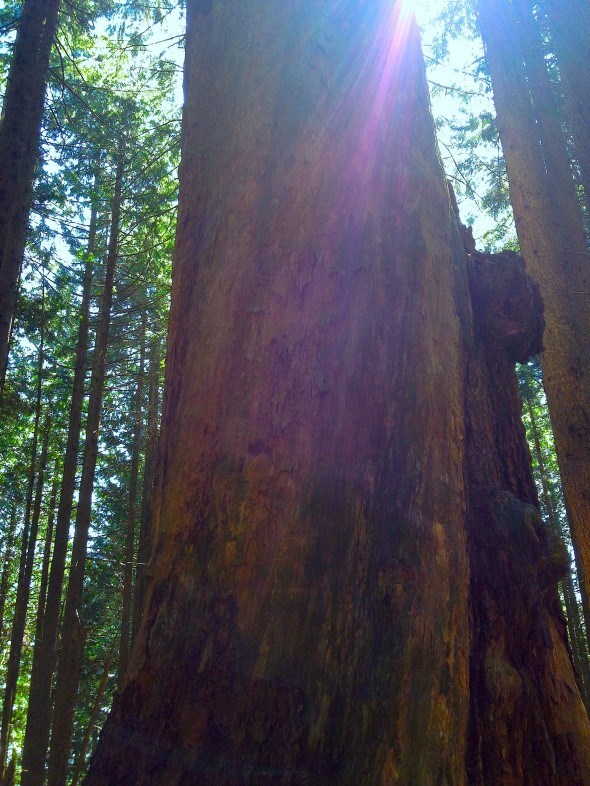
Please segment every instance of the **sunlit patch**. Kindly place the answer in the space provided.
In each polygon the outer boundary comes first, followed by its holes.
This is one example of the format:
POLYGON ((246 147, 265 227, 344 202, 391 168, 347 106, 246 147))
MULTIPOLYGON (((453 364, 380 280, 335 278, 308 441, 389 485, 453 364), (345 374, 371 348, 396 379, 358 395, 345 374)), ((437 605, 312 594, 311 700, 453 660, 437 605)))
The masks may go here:
POLYGON ((419 3, 418 0, 398 0, 398 11, 400 20, 406 20, 413 16, 419 3))

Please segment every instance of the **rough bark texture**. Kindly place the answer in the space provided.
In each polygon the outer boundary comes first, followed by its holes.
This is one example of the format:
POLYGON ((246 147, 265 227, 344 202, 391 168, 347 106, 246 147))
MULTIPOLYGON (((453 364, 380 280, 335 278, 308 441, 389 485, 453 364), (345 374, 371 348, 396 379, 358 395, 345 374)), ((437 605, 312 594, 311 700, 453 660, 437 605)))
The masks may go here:
POLYGON ((49 57, 57 25, 59 0, 24 0, 7 83, 0 125, 0 392, 5 378, 9 338, 16 300, 16 292, 27 230, 34 171, 37 156, 46 85, 49 57))
MULTIPOLYGON (((500 575, 513 585, 516 549, 504 520, 513 499, 517 529, 532 514, 534 495, 510 363, 538 342, 539 314, 511 314, 511 290, 498 302, 478 289, 482 315, 474 330, 468 282, 468 262, 455 222, 436 149, 416 31, 390 2, 189 2, 180 218, 175 263, 166 392, 155 503, 155 542, 145 614, 125 682, 101 738, 86 786, 228 786, 270 784, 317 786, 463 786, 467 784, 577 786, 590 783, 589 730, 563 636, 563 621, 552 605, 556 580, 547 566, 534 599, 521 592, 533 614, 511 633, 515 604, 495 582, 500 575), (511 695, 492 686, 486 668, 492 657, 507 671, 513 647, 522 657, 516 717, 511 695), (481 548, 493 526, 504 540, 491 544, 504 564, 491 566, 481 548), (506 735, 513 716, 523 720, 531 710, 526 734, 506 735), (522 637, 543 645, 539 670, 522 637), (470 679, 488 675, 480 693, 469 695, 470 679), (552 755, 564 774, 546 773, 545 756, 552 755), (497 395, 496 372, 511 384, 497 395), (529 761, 531 744, 542 750, 542 759, 529 761), (482 768, 493 759, 494 781, 482 768)), ((536 293, 511 259, 506 274, 535 308, 536 293)), ((526 554, 522 584, 538 574, 532 559, 545 553, 546 534, 539 524, 538 549, 526 554)))
MULTIPOLYGON (((521 249, 530 275, 539 285, 544 304, 546 325, 541 358, 544 382, 564 491, 571 519, 572 537, 579 557, 581 590, 587 601, 590 572, 590 403, 590 344, 587 340, 590 315, 587 302, 573 301, 572 296, 574 270, 566 264, 560 251, 540 142, 522 59, 515 30, 515 20, 508 0, 479 0, 479 20, 492 82, 500 136, 505 156, 512 204, 521 249)), ((579 290, 584 291, 584 283, 580 282, 579 290)))

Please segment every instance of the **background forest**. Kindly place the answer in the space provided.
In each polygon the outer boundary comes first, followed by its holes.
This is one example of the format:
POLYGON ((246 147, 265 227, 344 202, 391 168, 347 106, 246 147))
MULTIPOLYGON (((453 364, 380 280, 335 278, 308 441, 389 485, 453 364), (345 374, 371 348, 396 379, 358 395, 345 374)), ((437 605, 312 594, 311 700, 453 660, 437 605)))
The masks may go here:
MULTIPOLYGON (((28 15, 59 13, 46 67, 39 58, 36 77, 46 89, 39 141, 33 140, 34 164, 25 246, 19 258, 18 289, 0 405, 0 681, 4 689, 0 733, 0 770, 4 784, 79 784, 122 675, 140 621, 150 540, 152 482, 155 462, 175 226, 180 143, 183 8, 170 1, 119 4, 106 0, 6 2, 0 11, 0 85, 7 113, 10 79, 16 80, 18 38, 28 15)), ((513 184, 520 170, 532 177, 535 169, 522 161, 507 163, 502 153, 502 134, 514 150, 507 113, 527 135, 522 144, 540 150, 544 188, 551 196, 546 230, 557 224, 571 245, 577 282, 586 280, 590 218, 590 156, 579 135, 580 114, 570 85, 581 78, 569 68, 582 63, 569 54, 590 33, 589 15, 566 19, 571 4, 558 5, 554 0, 497 0, 492 23, 489 0, 440 0, 417 5, 441 154, 461 215, 479 250, 520 249, 537 228, 523 212, 513 184), (511 69, 512 92, 507 94, 498 62, 511 69), (518 68, 507 62, 506 50, 518 61, 518 68)), ((544 520, 567 543, 572 569, 560 586, 572 653, 586 702, 590 699, 589 609, 576 566, 576 554, 560 477, 540 362, 536 359, 518 367, 523 416, 544 520)))

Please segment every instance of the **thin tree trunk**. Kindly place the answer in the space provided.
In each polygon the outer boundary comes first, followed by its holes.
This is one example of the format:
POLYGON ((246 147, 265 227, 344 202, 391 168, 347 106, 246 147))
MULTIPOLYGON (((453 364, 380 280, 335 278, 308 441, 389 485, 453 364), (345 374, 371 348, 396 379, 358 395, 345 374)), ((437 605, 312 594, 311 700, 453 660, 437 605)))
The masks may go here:
POLYGON ((24 0, 7 82, 0 126, 0 393, 3 386, 6 371, 8 346, 16 300, 17 286, 25 242, 44 103, 49 57, 57 26, 59 0, 24 0))
POLYGON ((43 633, 47 595, 47 591, 52 552, 57 494, 59 489, 61 468, 59 460, 55 463, 53 482, 50 496, 42 563, 41 573, 39 587, 39 593, 37 615, 35 633, 35 643, 41 640, 43 633))
POLYGON ((129 494, 125 535, 123 586, 118 672, 118 683, 120 687, 127 667, 130 646, 134 564, 136 532, 136 517, 139 464, 142 434, 143 393, 147 318, 144 310, 142 315, 139 364, 134 411, 134 425, 131 450, 131 463, 129 485, 129 494))
POLYGON ((508 0, 479 0, 478 9, 480 26, 486 49, 486 56, 493 87, 499 130, 507 166, 511 200, 520 244, 528 271, 540 287, 546 323, 541 359, 544 382, 566 502, 571 516, 572 538, 580 558, 580 590, 587 605, 590 571, 590 528, 586 525, 590 518, 590 345, 587 340, 589 311, 572 300, 571 292, 577 282, 566 283, 574 271, 565 266, 560 256, 544 163, 523 63, 516 33, 514 16, 508 0))
POLYGON ((33 498, 37 468, 37 454, 42 404, 42 388, 44 357, 44 333, 45 327, 43 318, 38 356, 36 404, 31 453, 31 460, 29 472, 23 528, 15 608, 12 626, 10 648, 6 672, 5 689, 2 710, 2 720, 0 730, 0 774, 5 771, 12 715, 20 664, 20 658, 24 633, 30 583, 29 567, 32 573, 32 556, 34 552, 36 536, 32 539, 32 516, 33 498))
POLYGON ((108 682, 113 657, 112 652, 106 658, 100 682, 96 694, 94 704, 91 711, 79 753, 73 769, 71 784, 70 786, 77 786, 82 775, 86 764, 86 757, 91 736, 95 726, 98 715, 100 711, 105 690, 108 682))
POLYGON ((45 762, 49 740, 51 715, 51 687, 55 666, 57 641, 62 599, 62 590, 67 554, 70 524, 74 497, 87 359, 93 258, 96 250, 97 208, 94 202, 91 209, 85 268, 83 281, 80 323, 76 347, 74 372, 68 431, 56 524, 55 540, 50 570, 42 638, 35 642, 27 714, 27 720, 23 751, 23 770, 21 780, 22 786, 37 786, 44 781, 45 762))
POLYGON ((106 373, 106 357, 109 339, 110 317, 117 257, 125 145, 121 143, 118 155, 104 286, 96 337, 82 468, 73 545, 60 641, 60 651, 56 679, 48 773, 48 786, 65 786, 75 707, 83 653, 82 598, 95 471, 98 452, 98 443, 101 409, 106 373))
MULTIPOLYGON (((26 526, 23 535, 23 541, 26 545, 21 554, 22 566, 19 575, 9 654, 6 670, 5 689, 2 712, 1 747, 1 765, 3 769, 5 764, 11 728, 13 710, 21 662, 23 644, 30 593, 41 507, 50 433, 50 415, 46 416, 44 427, 44 435, 38 470, 35 495, 30 524, 30 529, 26 526)), ((35 460, 30 467, 34 473, 35 460)))
POLYGON ((6 531, 2 573, 0 580, 0 647, 3 647, 4 633, 4 619, 7 595, 10 577, 13 565, 14 543, 16 532, 18 506, 16 501, 13 500, 10 517, 10 522, 6 531))
POLYGON ((582 181, 589 210, 590 210, 590 52, 588 44, 590 37, 590 8, 585 0, 543 0, 543 5, 546 11, 553 47, 556 54, 567 113, 571 126, 576 157, 578 161, 582 181))
POLYGON ((148 407, 147 414, 147 437, 145 451, 144 469, 142 487, 142 497, 136 567, 133 609, 132 642, 135 640, 142 618, 146 587, 147 562, 151 552, 151 536, 153 507, 152 503, 154 474, 156 460, 158 429, 160 354, 160 337, 156 326, 150 347, 148 407))
MULTIPOLYGON (((584 687, 583 694, 588 707, 588 692, 590 688, 590 668, 586 645, 582 646, 582 639, 581 622, 571 572, 569 568, 567 575, 562 582, 569 636, 575 665, 583 682, 584 687)), ((548 513, 549 523, 553 532, 561 538, 565 535, 563 528, 555 512, 547 484, 547 473, 540 443, 536 419, 533 408, 530 401, 526 400, 526 405, 531 424, 536 459, 538 464, 542 490, 543 500, 548 513)))

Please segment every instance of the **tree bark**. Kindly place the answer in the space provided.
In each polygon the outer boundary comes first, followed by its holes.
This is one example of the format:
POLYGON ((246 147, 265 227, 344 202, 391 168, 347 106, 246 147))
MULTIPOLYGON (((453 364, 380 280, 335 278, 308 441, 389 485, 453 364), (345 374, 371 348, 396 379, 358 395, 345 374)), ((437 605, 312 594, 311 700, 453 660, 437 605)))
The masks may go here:
POLYGON ((49 740, 51 716, 51 688, 56 658, 56 648, 62 602, 62 592, 68 547, 70 523, 74 497, 87 360, 93 259, 96 248, 97 208, 93 202, 91 209, 78 335, 75 353, 75 362, 67 441, 64 457, 64 466, 60 490, 53 554, 50 570, 42 638, 35 642, 27 711, 27 720, 23 750, 23 768, 20 786, 37 786, 44 781, 46 756, 49 740))
MULTIPOLYGON (((29 605, 30 594, 42 499, 50 433, 50 416, 47 415, 43 429, 43 442, 38 464, 35 495, 29 527, 28 517, 26 517, 23 532, 23 547, 21 551, 21 564, 17 589, 14 615, 12 627, 10 649, 6 668, 5 687, 2 711, 2 723, 0 737, 0 770, 5 768, 14 705, 20 668, 27 613, 29 605)), ((35 474, 36 456, 31 463, 31 475, 35 474)))
POLYGON ((78 756, 74 766, 72 775, 71 786, 76 786, 81 778, 85 768, 87 754, 91 736, 93 731, 100 711, 105 690, 107 685, 113 657, 110 652, 105 661, 101 679, 96 693, 95 700, 89 718, 78 756))
POLYGON ((0 393, 3 386, 6 370, 9 340, 17 293, 17 286, 27 231, 35 165, 37 157, 50 53, 57 27, 59 0, 24 0, 8 76, 0 126, 0 393))
POLYGON ((129 494, 125 534, 122 606, 118 669, 118 685, 121 686, 127 666, 131 641, 131 624, 133 593, 134 560, 135 554, 137 492, 142 431, 143 391, 147 318, 144 310, 142 317, 138 377, 136 390, 134 412, 134 424, 131 451, 131 463, 129 485, 129 494))
POLYGON ((584 0, 543 0, 543 6, 546 11, 552 42, 557 59, 568 118, 571 126, 576 157, 579 165, 587 203, 590 211, 590 53, 588 47, 588 42, 590 35, 590 9, 584 0))
MULTIPOLYGON (((43 315, 38 356, 35 413, 26 499, 14 616, 12 623, 10 651, 7 664, 0 731, 0 773, 5 774, 12 716, 18 677, 30 587, 36 538, 36 529, 34 525, 33 499, 38 463, 37 453, 42 411, 42 389, 44 358, 45 319, 43 315)), ((44 283, 43 286, 43 306, 42 310, 44 315, 44 283)), ((49 426, 48 420, 45 435, 48 436, 49 426)), ((40 475, 41 485, 42 490, 42 475, 40 475)))
POLYGON ((65 786, 75 706, 82 662, 84 633, 82 625, 82 599, 93 490, 97 457, 101 409, 106 375, 106 358, 109 340, 110 320, 115 271, 117 259, 122 186, 124 166, 124 143, 121 141, 116 169, 109 241, 103 290, 95 344, 83 459, 71 560, 60 641, 60 652, 57 671, 48 770, 48 786, 65 786))
MULTIPOLYGON (((581 625, 580 615, 570 568, 562 583, 569 637, 574 663, 583 682, 584 687, 583 694, 587 708, 588 706, 588 691, 590 684, 590 666, 588 662, 587 645, 583 642, 584 637, 581 625)), ((527 400, 526 406, 531 424, 535 454, 541 480, 542 496, 547 512, 549 523, 553 532, 563 538, 564 534, 563 529, 554 508, 547 482, 547 473, 540 442, 536 419, 531 402, 527 400)))
POLYGON ((416 29, 398 3, 363 2, 189 1, 181 191, 162 432, 155 496, 154 545, 145 613, 122 690, 99 742, 86 786, 293 784, 312 786, 409 786, 414 784, 581 786, 590 782, 590 732, 567 650, 563 619, 554 605, 556 572, 546 553, 548 535, 534 516, 534 491, 516 398, 512 361, 539 347, 540 322, 533 308, 539 301, 519 265, 509 266, 499 302, 479 303, 480 321, 474 328, 467 279, 468 262, 454 220, 436 147, 416 29), (515 691, 495 690, 492 665, 509 680, 512 649, 516 655, 515 691), (535 539, 519 563, 518 538, 534 518, 535 539), (524 324, 515 325, 513 297, 532 304, 524 324), (493 581, 498 575, 518 586, 518 601, 508 597, 493 581), (512 630, 510 623, 521 602, 530 613, 512 630), (522 722, 522 734, 506 735, 512 717, 522 722), (489 547, 501 561, 500 568, 486 562, 489 547), (477 696, 469 688, 472 679, 483 681, 477 696), (513 505, 515 533, 505 518, 513 505), (496 392, 497 372, 506 389, 496 392))
POLYGON ((133 609, 132 642, 135 641, 142 617, 145 598, 147 566, 147 562, 151 552, 151 536, 153 507, 152 503, 154 475, 156 459, 159 413, 160 359, 160 339, 159 332, 156 325, 150 348, 149 371, 149 384, 147 418, 147 438, 145 448, 144 470, 142 485, 142 500, 140 516, 133 609))
POLYGON ((13 565, 14 551, 14 542, 16 533, 18 506, 17 502, 13 500, 10 517, 10 521, 5 536, 2 574, 0 580, 0 647, 3 648, 4 638, 4 620, 8 588, 13 565))
POLYGON ((572 537, 580 558, 580 588, 587 604, 590 572, 590 529, 587 524, 590 519, 590 345, 587 340, 589 312, 580 302, 571 300, 572 284, 565 283, 573 277, 573 270, 563 263, 559 250, 545 169, 522 59, 516 35, 514 17, 508 0, 479 0, 479 22, 486 49, 486 57, 492 81, 500 135, 506 161, 511 199, 520 246, 529 272, 540 288, 544 304, 546 325, 541 360, 545 387, 564 492, 571 518, 572 537))
MULTIPOLYGON (((533 11, 533 0, 512 0, 515 11, 515 19, 525 65, 549 186, 549 193, 553 216, 553 223, 559 240, 558 249, 565 274, 565 284, 569 286, 572 304, 582 316, 578 321, 578 331, 588 327, 588 305, 590 294, 590 256, 582 211, 560 115, 554 88, 549 77, 544 51, 544 44, 533 11)), ((579 341, 590 341, 588 333, 579 332, 579 341)))

